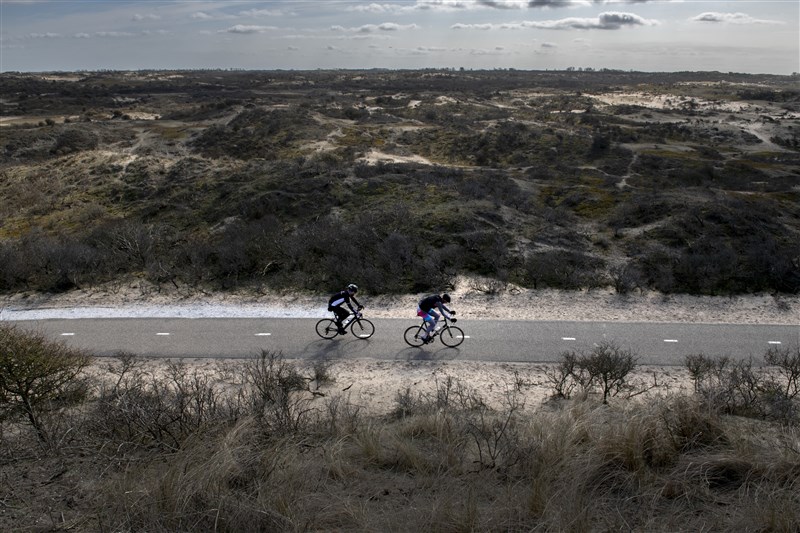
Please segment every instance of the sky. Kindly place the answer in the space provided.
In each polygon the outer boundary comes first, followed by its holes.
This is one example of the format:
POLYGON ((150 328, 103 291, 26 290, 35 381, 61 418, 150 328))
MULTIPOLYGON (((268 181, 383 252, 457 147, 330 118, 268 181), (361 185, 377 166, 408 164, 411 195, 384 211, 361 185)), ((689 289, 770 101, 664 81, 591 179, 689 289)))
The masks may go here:
POLYGON ((372 2, 337 0, 214 1, 206 0, 0 0, 0 71, 42 72, 47 71, 176 69, 306 70, 311 69, 418 69, 422 68, 556 70, 571 68, 613 69, 652 72, 701 71, 778 74, 800 73, 800 0, 387 0, 372 2))

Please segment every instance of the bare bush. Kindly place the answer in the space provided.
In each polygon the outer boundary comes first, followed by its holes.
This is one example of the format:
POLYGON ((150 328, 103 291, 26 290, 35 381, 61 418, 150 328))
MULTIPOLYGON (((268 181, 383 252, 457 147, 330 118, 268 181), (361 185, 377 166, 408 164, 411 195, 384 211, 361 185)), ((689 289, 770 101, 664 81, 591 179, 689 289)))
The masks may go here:
POLYGON ((685 357, 684 364, 688 370, 691 378, 694 384, 694 388, 697 393, 701 384, 707 380, 719 375, 731 361, 728 357, 723 357, 711 358, 701 354, 690 354, 685 357))
POLYGON ((610 268, 609 273, 612 283, 617 294, 624 295, 636 290, 641 290, 643 287, 643 275, 637 266, 631 263, 626 263, 625 265, 615 266, 610 268))
POLYGON ((437 374, 435 381, 435 386, 433 392, 413 392, 410 387, 397 392, 395 399, 395 405, 390 414, 393 418, 401 419, 407 417, 444 411, 448 412, 477 411, 487 408, 486 402, 479 392, 455 378, 446 374, 441 380, 437 374))
POLYGON ((22 416, 26 419, 42 443, 51 445, 56 437, 48 420, 52 421, 57 413, 63 413, 67 408, 82 403, 88 395, 89 379, 82 373, 91 362, 91 358, 86 352, 52 341, 41 332, 24 330, 14 325, 0 324, 0 420, 22 416))
POLYGON ((364 418, 361 406, 354 404, 349 396, 335 396, 326 400, 325 407, 326 410, 320 415, 319 420, 320 425, 324 428, 326 434, 334 437, 338 436, 351 435, 357 432, 364 418))
POLYGON ((791 423, 796 423, 800 409, 797 402, 798 394, 797 382, 800 377, 800 358, 789 349, 770 349, 763 358, 767 364, 777 368, 777 376, 768 368, 755 366, 752 359, 733 361, 726 357, 711 358, 701 355, 687 356, 685 363, 694 382, 695 391, 709 408, 725 413, 751 417, 776 419, 791 423))
POLYGON ((310 421, 311 409, 310 404, 314 396, 308 391, 308 385, 312 378, 304 376, 293 366, 283 360, 282 354, 264 349, 260 354, 245 363, 243 368, 244 378, 244 396, 250 410, 268 432, 275 433, 294 433, 305 427, 310 421))
POLYGON ((615 396, 623 391, 632 391, 633 385, 628 382, 628 376, 636 368, 637 358, 631 351, 622 349, 613 342, 604 342, 597 346, 589 353, 566 352, 562 354, 562 360, 554 369, 547 371, 546 376, 554 388, 557 397, 567 398, 577 386, 586 392, 597 388, 602 395, 603 403, 607 403, 609 397, 615 396))
POLYGON ((605 265, 604 260, 580 252, 561 250, 553 250, 529 256, 523 263, 522 268, 525 283, 535 289, 542 286, 570 290, 595 287, 603 285, 604 269, 605 265))
POLYGON ((572 393, 578 386, 583 387, 587 381, 587 377, 584 371, 577 365, 578 354, 571 352, 565 352, 561 354, 561 361, 555 365, 545 369, 545 375, 555 392, 556 398, 568 399, 572 397, 572 393))
POLYGON ((523 442, 520 427, 523 419, 521 415, 524 405, 518 388, 512 387, 506 389, 504 409, 498 411, 482 406, 466 418, 467 433, 471 438, 477 451, 477 458, 474 462, 482 469, 497 469, 503 472, 507 472, 521 461, 528 453, 528 448, 523 442))
POLYGON ((771 348, 765 355, 765 362, 769 365, 777 367, 779 373, 784 377, 785 383, 784 394, 790 399, 796 399, 800 393, 800 347, 791 348, 786 347, 784 348, 771 348))
POLYGON ((603 396, 603 403, 607 403, 608 396, 613 396, 626 388, 627 384, 626 380, 629 374, 636 366, 637 358, 628 350, 624 350, 612 342, 603 342, 590 353, 579 358, 578 363, 589 375, 590 383, 599 385, 603 396))
POLYGON ((115 442, 159 447, 171 450, 179 449, 191 435, 202 429, 226 425, 244 415, 244 408, 237 394, 226 394, 212 373, 190 367, 182 361, 168 361, 163 373, 156 373, 147 368, 143 360, 129 353, 122 352, 116 355, 116 361, 108 364, 107 371, 112 380, 100 388, 94 419, 94 429, 97 435, 115 442))

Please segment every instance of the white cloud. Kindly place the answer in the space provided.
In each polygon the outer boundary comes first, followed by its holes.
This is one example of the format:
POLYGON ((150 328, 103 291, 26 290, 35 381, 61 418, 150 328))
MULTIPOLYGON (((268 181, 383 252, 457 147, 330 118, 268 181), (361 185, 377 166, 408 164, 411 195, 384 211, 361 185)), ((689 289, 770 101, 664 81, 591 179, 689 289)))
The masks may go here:
POLYGON ((417 0, 417 2, 413 9, 432 10, 448 10, 467 9, 480 7, 480 4, 474 0, 417 0))
POLYGON ((378 25, 378 29, 382 31, 388 31, 411 30, 415 30, 419 28, 416 24, 401 25, 394 23, 383 23, 378 25))
POLYGON ((264 17, 270 17, 283 16, 286 14, 283 12, 278 10, 260 9, 252 9, 250 10, 242 11, 238 14, 241 16, 253 18, 264 17))
POLYGON ((265 33, 265 32, 277 30, 279 28, 272 26, 248 25, 239 24, 233 26, 226 29, 220 30, 219 33, 247 34, 265 33))
POLYGON ((495 47, 494 49, 473 49, 469 50, 469 54, 473 56, 490 56, 505 55, 508 53, 504 49, 495 47))
POLYGON ((219 13, 211 14, 207 12, 203 11, 200 11, 189 14, 189 18, 196 20, 204 21, 227 20, 236 19, 238 16, 219 13))
POLYGON ((151 14, 138 14, 138 13, 133 15, 132 20, 137 22, 144 21, 151 21, 160 20, 161 17, 157 16, 159 15, 151 14))
POLYGON ((33 70, 176 66, 185 68, 234 64, 249 68, 375 67, 406 68, 465 64, 473 68, 513 67, 517 68, 548 67, 571 64, 638 69, 654 68, 653 57, 661 52, 668 61, 658 62, 659 69, 789 73, 797 70, 798 54, 797 42, 800 1, 666 0, 243 0, 76 0, 56 0, 22 3, 15 0, 3 0, 0 39, 3 44, 2 70, 33 70), (253 39, 281 38, 282 46, 253 50, 253 39), (670 19, 669 32, 651 28, 670 19), (342 48, 338 53, 324 51, 328 43, 342 48), (25 48, 10 50, 9 43, 21 43, 25 48), (111 48, 112 42, 128 44, 121 48, 111 48), (530 63, 536 53, 544 61, 530 63))
POLYGON ((698 22, 720 23, 737 24, 784 24, 784 22, 773 20, 757 19, 744 13, 731 13, 709 12, 705 12, 690 19, 691 21, 698 22))
POLYGON ((685 0, 592 0, 597 4, 639 4, 659 2, 664 3, 664 2, 679 3, 683 2, 685 0))
POLYGON ((675 2, 683 0, 476 0, 476 3, 482 6, 498 9, 515 9, 538 8, 556 8, 586 6, 597 4, 605 5, 610 4, 641 4, 650 2, 665 1, 671 1, 675 2))
POLYGON ((528 0, 478 0, 478 4, 488 7, 499 9, 520 9, 528 7, 528 0))
POLYGON ((404 6, 393 4, 385 4, 371 3, 367 5, 358 4, 354 6, 350 6, 346 9, 349 11, 372 13, 378 14, 395 12, 404 9, 404 6))
POLYGON ((460 29, 473 30, 490 30, 495 29, 499 26, 492 24, 487 23, 473 24, 469 24, 457 23, 453 25, 452 24, 451 29, 455 29, 460 30, 460 29))
POLYGON ((96 32, 94 35, 98 37, 105 38, 116 38, 131 37, 135 35, 134 33, 117 31, 103 31, 99 32, 96 32))
POLYGON ((460 23, 452 25, 450 29, 463 30, 491 30, 544 29, 560 30, 577 29, 582 30, 591 29, 616 30, 624 27, 641 26, 654 26, 660 23, 655 20, 649 20, 632 13, 610 12, 604 12, 593 18, 585 18, 571 17, 562 19, 542 21, 525 21, 514 23, 492 24, 464 24, 460 23))
POLYGON ((57 33, 49 32, 44 33, 30 33, 27 37, 34 39, 48 39, 59 38, 63 36, 57 33))
POLYGON ((402 25, 394 23, 382 23, 380 24, 368 24, 357 27, 347 28, 340 25, 331 26, 331 30, 336 32, 359 33, 364 34, 368 33, 397 31, 406 30, 415 30, 420 28, 415 24, 402 25))
POLYGON ((606 12, 600 14, 597 19, 598 23, 596 24, 589 18, 590 27, 602 29, 617 29, 623 26, 654 26, 659 24, 658 21, 645 19, 635 14, 618 12, 606 12))

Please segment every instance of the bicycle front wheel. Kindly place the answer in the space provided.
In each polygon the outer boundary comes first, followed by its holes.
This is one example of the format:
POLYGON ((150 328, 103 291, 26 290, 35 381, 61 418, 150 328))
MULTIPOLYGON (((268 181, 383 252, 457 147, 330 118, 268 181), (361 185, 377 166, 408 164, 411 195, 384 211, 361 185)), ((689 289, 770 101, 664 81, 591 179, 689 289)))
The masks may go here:
POLYGON ((350 328, 352 333, 357 337, 361 339, 367 339, 371 337, 374 333, 375 329, 373 323, 366 319, 355 319, 350 328))
POLYGON ((463 342, 464 338, 464 332, 459 327, 453 326, 448 326, 443 328, 439 335, 442 343, 449 347, 454 347, 458 346, 463 342))
POLYGON ((330 319, 322 319, 316 323, 316 331, 318 335, 324 339, 332 339, 338 335, 338 328, 334 320, 330 319))
POLYGON ((413 347, 418 347, 423 346, 424 342, 421 336, 423 329, 419 326, 412 326, 405 330, 404 337, 406 343, 413 347))

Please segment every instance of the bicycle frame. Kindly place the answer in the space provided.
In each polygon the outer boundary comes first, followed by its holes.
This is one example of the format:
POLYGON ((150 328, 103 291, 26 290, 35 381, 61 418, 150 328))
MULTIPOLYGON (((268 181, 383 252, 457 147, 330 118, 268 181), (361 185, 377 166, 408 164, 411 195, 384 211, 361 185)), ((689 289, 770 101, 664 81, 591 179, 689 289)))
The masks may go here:
MULTIPOLYGON (((442 315, 443 321, 443 325, 432 332, 430 338, 431 340, 438 336, 443 344, 449 347, 455 347, 461 344, 465 337, 462 329, 451 324, 451 320, 446 316, 442 315)), ((426 343, 422 338, 423 332, 427 331, 427 324, 424 318, 419 326, 412 326, 407 329, 404 334, 404 338, 407 344, 414 347, 419 347, 426 343)))
MULTIPOLYGON (((352 334, 361 339, 366 339, 372 336, 375 330, 374 325, 369 320, 365 319, 360 311, 349 315, 342 324, 342 329, 346 331, 349 330, 352 334)), ((326 318, 318 321, 315 328, 318 335, 325 339, 332 339, 339 335, 339 329, 336 323, 336 315, 332 318, 326 318)))

